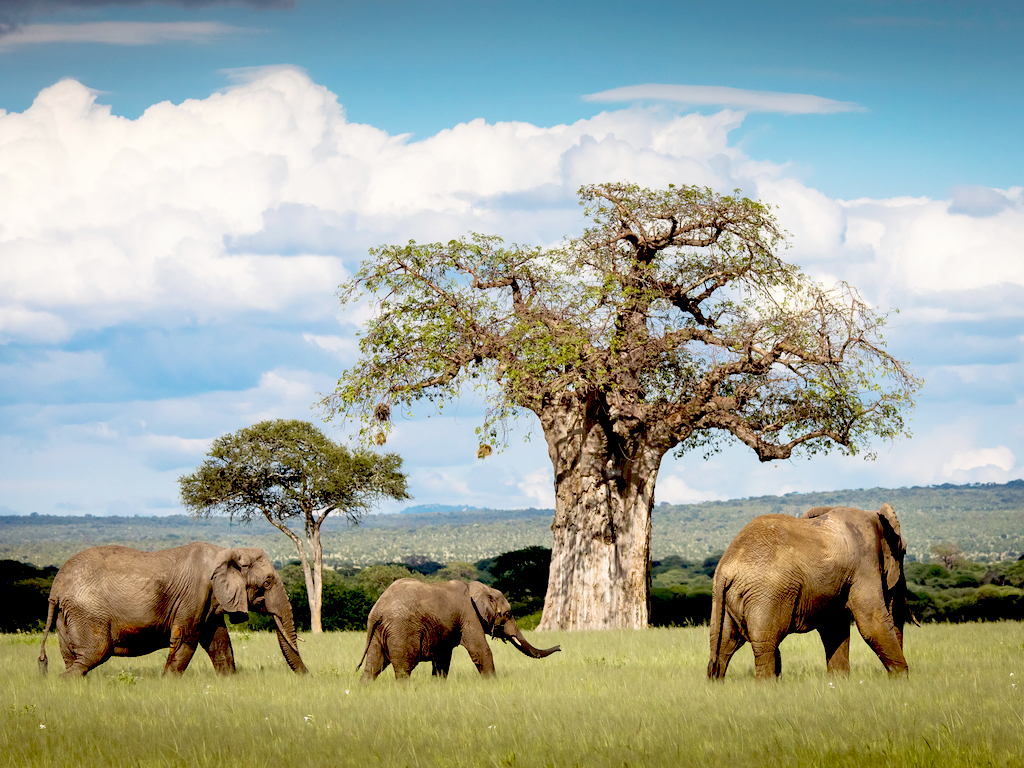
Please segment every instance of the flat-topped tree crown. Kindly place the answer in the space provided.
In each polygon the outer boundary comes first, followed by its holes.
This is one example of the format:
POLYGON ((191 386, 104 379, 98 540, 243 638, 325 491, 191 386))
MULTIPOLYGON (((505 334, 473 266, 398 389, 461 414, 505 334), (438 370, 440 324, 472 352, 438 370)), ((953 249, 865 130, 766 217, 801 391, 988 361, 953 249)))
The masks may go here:
POLYGON ((857 454, 877 438, 891 439, 905 432, 901 412, 911 404, 919 381, 885 349, 881 331, 885 318, 868 307, 850 285, 824 289, 777 255, 785 240, 768 206, 746 198, 685 185, 651 191, 629 184, 585 185, 579 193, 591 226, 553 248, 505 246, 499 238, 475 234, 451 242, 378 247, 341 291, 343 303, 368 298, 374 311, 360 339, 360 358, 322 403, 329 413, 360 419, 365 439, 385 440, 393 408, 407 409, 420 399, 431 399, 439 408, 469 385, 484 387, 490 407, 479 429, 485 444, 501 442, 509 417, 525 408, 539 417, 554 468, 556 505, 552 567, 542 627, 644 626, 647 620, 650 518, 656 476, 664 453, 700 447, 713 452, 724 440, 741 440, 763 461, 831 450, 857 454))
POLYGON ((181 501, 192 516, 199 518, 221 513, 248 523, 262 515, 295 543, 306 584, 312 632, 321 633, 323 554, 320 529, 329 514, 343 514, 352 523, 356 523, 382 498, 408 499, 406 475, 401 472, 402 460, 396 453, 378 454, 363 447, 353 450, 334 442, 308 421, 277 419, 261 422, 215 439, 204 462, 192 473, 179 477, 181 501))

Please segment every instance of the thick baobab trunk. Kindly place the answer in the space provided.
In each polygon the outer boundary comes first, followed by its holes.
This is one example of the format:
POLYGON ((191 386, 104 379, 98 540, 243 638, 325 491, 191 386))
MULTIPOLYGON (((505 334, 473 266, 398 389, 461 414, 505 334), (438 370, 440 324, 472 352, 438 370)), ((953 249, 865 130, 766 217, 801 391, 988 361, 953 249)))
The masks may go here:
POLYGON ((650 587, 650 536, 654 486, 662 453, 633 440, 629 451, 622 451, 622 442, 598 423, 583 424, 572 429, 559 429, 551 422, 552 430, 544 429, 555 469, 556 511, 552 528, 554 536, 545 606, 539 629, 645 628, 648 624, 650 587))

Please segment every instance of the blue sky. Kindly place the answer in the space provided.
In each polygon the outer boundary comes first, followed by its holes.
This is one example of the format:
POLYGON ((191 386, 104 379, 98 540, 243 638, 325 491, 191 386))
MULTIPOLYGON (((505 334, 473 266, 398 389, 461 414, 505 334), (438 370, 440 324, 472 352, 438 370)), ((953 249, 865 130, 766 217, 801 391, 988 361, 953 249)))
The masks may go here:
MULTIPOLYGON (((789 257, 822 282, 850 281, 875 305, 901 309, 888 335, 890 348, 926 380, 908 440, 878 446, 877 462, 837 457, 761 465, 743 449, 666 461, 658 478, 657 501, 677 502, 804 490, 1006 480, 1024 477, 1024 430, 1020 425, 1024 288, 1024 46, 1024 12, 1016 2, 649 3, 639 10, 616 3, 272 2, 6 1, 0 7, 0 360, 0 513, 160 514, 177 511, 177 477, 197 465, 212 438, 266 417, 318 418, 311 406, 351 360, 360 313, 339 310, 334 290, 373 244, 453 237, 475 229, 521 242, 550 244, 581 227, 574 192, 584 182, 629 179, 645 184, 694 183, 747 192, 774 204, 792 239, 789 257)), ((494 507, 551 506, 550 466, 539 434, 487 460, 475 461, 473 431, 481 405, 467 400, 453 419, 403 422, 387 446, 405 457, 417 503, 471 504, 494 507)))

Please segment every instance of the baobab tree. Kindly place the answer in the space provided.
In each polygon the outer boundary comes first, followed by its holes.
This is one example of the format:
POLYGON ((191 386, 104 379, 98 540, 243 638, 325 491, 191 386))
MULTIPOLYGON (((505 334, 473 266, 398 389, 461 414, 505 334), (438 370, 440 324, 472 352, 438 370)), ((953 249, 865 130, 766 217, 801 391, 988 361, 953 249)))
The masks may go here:
POLYGON ((786 242, 768 205, 687 185, 657 191, 621 183, 584 186, 579 193, 591 226, 553 248, 507 246, 497 237, 475 234, 445 243, 390 245, 374 248, 356 275, 340 287, 342 304, 368 300, 374 312, 360 336, 360 358, 321 402, 328 414, 358 420, 365 440, 384 442, 394 411, 427 399, 437 408, 475 385, 486 390, 489 407, 479 428, 482 458, 504 443, 513 416, 527 410, 538 417, 554 470, 555 510, 551 567, 541 628, 646 627, 649 613, 650 535, 655 483, 662 459, 668 452, 715 451, 726 441, 741 441, 763 462, 836 449, 851 455, 867 450, 873 439, 891 439, 905 432, 901 411, 912 405, 919 380, 885 349, 881 333, 886 315, 870 308, 850 285, 823 288, 776 255, 786 242))

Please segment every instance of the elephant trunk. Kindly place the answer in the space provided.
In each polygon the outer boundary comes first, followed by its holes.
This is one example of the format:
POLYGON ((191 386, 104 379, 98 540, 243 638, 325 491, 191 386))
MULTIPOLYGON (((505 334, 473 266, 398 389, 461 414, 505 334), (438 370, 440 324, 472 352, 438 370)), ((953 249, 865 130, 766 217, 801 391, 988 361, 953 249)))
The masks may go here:
POLYGON ((544 658, 560 650, 560 646, 557 645, 547 649, 539 649, 532 646, 523 635, 517 624, 513 618, 509 618, 504 624, 496 628, 498 631, 495 636, 511 642, 514 647, 522 653, 532 658, 544 658))
POLYGON ((295 672, 301 674, 306 674, 308 670, 303 662, 299 653, 297 644, 298 640, 291 611, 289 610, 283 615, 273 614, 277 630, 278 641, 283 654, 290 668, 295 672))
POLYGON ((297 673, 306 674, 308 670, 302 660, 298 650, 298 638, 295 628, 293 612, 282 582, 277 577, 275 585, 268 590, 259 611, 273 616, 277 630, 278 642, 286 661, 291 669, 297 673))

